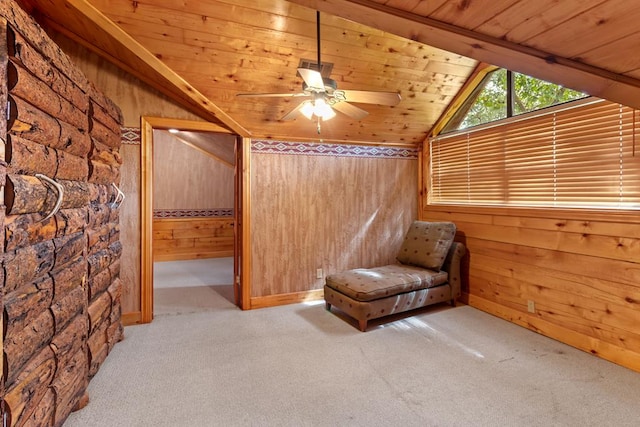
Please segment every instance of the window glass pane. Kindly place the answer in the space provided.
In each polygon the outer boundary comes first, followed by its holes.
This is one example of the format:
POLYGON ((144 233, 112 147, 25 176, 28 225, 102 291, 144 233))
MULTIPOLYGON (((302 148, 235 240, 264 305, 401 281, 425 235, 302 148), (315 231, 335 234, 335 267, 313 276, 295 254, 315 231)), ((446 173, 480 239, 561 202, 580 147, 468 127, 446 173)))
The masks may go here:
POLYGON ((483 83, 484 85, 473 104, 469 109, 458 129, 463 129, 501 119, 507 118, 506 94, 506 69, 500 69, 489 74, 483 83))
POLYGON ((506 69, 499 69, 486 75, 478 87, 469 97, 444 128, 442 133, 463 129, 505 118, 507 117, 506 96, 507 91, 506 80, 506 69))
POLYGON ((548 107, 587 97, 588 95, 559 85, 503 69, 498 69, 488 74, 466 100, 440 133, 453 132, 507 118, 508 114, 507 104, 509 97, 507 92, 512 92, 513 102, 513 109, 511 115, 518 115, 542 109, 548 107), (507 83, 507 76, 510 72, 512 76, 513 88, 509 89, 507 83))
POLYGON ((514 115, 525 113, 570 101, 586 97, 586 94, 522 74, 513 72, 514 86, 514 104, 513 109, 514 115))

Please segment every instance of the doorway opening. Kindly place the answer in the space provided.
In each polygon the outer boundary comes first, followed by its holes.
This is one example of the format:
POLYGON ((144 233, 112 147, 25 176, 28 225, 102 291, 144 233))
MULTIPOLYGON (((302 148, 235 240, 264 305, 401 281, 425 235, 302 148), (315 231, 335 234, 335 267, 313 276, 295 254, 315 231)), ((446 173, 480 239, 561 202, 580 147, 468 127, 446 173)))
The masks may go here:
POLYGON ((211 123, 159 118, 142 117, 141 197, 141 323, 149 323, 156 314, 178 314, 211 309, 225 304, 248 308, 248 279, 244 274, 243 263, 248 263, 248 257, 243 256, 245 244, 244 222, 245 213, 242 202, 247 197, 248 175, 244 166, 248 159, 250 140, 237 136, 226 129, 211 123), (160 305, 154 308, 154 301, 160 305))
POLYGON ((178 129, 153 129, 153 210, 154 316, 183 314, 229 308, 235 304, 233 285, 234 223, 233 219, 234 201, 235 136, 216 132, 200 132, 178 129))

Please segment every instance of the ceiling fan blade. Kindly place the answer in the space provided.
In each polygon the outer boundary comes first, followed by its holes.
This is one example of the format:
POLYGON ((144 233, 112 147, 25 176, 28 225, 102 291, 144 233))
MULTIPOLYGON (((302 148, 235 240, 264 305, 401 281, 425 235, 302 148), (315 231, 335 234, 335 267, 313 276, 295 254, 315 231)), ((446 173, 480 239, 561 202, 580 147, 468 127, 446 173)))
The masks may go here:
POLYGON ((401 98, 400 94, 395 92, 382 92, 370 91, 348 90, 341 90, 344 94, 345 100, 349 102, 362 103, 375 104, 389 106, 395 106, 400 102, 401 98))
POLYGON ((312 89, 319 92, 324 92, 324 82, 321 73, 315 70, 304 68, 298 68, 297 70, 300 75, 303 79, 309 89, 312 89))
POLYGON ((299 93, 240 93, 236 94, 236 97, 296 97, 307 96, 309 95, 301 92, 299 93))
POLYGON ((331 106, 336 110, 356 120, 361 120, 369 114, 367 111, 360 109, 360 108, 346 102, 337 102, 331 106))
POLYGON ((302 114, 300 110, 301 110, 305 102, 302 102, 299 104, 293 109, 283 116, 280 120, 283 121, 288 121, 293 120, 300 116, 302 114))

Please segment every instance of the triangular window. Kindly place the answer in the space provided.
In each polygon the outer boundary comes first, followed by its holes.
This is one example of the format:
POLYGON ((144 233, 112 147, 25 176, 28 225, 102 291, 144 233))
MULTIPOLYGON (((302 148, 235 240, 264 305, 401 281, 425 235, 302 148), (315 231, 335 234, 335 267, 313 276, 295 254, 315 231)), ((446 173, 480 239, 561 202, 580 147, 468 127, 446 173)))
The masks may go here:
POLYGON ((589 96, 587 94, 522 74, 503 69, 498 69, 487 74, 462 105, 443 129, 441 133, 445 133, 460 130, 556 105, 589 96))

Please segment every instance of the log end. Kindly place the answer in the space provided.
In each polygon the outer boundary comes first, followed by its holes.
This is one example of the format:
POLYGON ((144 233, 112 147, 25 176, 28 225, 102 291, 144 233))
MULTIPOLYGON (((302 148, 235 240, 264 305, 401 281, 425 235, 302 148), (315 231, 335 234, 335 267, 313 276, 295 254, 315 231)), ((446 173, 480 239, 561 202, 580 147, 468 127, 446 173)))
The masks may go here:
POLYGON ((80 410, 87 406, 89 403, 90 399, 87 391, 84 392, 84 393, 78 400, 72 409, 72 413, 80 410))

